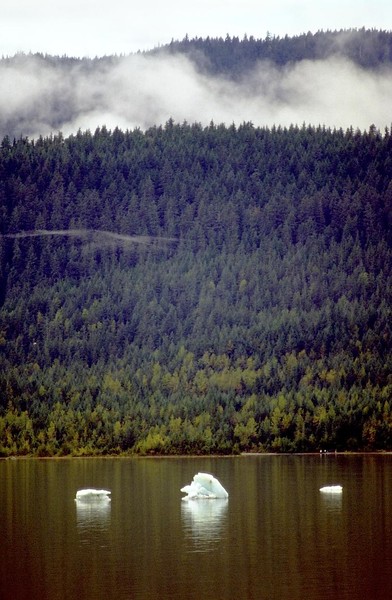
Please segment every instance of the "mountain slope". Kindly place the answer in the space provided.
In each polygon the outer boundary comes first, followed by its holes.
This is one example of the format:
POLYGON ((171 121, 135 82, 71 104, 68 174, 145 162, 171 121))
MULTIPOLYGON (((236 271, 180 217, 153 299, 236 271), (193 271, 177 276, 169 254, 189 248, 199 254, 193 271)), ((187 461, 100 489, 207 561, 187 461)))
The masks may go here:
POLYGON ((321 31, 291 37, 287 36, 283 37, 267 35, 265 39, 256 39, 252 36, 245 36, 241 41, 238 37, 214 38, 185 38, 181 41, 174 40, 169 44, 155 49, 150 53, 157 54, 167 52, 174 54, 183 54, 190 57, 201 69, 215 75, 226 75, 232 78, 241 78, 257 66, 258 62, 268 61, 279 67, 302 61, 324 61, 337 56, 348 60, 366 69, 377 69, 390 65, 392 61, 392 33, 388 31, 370 30, 364 28, 359 30, 321 31))
POLYGON ((47 454, 120 452, 229 452, 247 450, 381 449, 391 447, 391 303, 392 139, 388 130, 382 136, 374 127, 365 133, 309 127, 273 128, 179 125, 170 120, 164 127, 130 131, 100 129, 64 138, 60 135, 31 142, 3 140, 0 155, 1 258, 0 368, 2 452, 47 454))

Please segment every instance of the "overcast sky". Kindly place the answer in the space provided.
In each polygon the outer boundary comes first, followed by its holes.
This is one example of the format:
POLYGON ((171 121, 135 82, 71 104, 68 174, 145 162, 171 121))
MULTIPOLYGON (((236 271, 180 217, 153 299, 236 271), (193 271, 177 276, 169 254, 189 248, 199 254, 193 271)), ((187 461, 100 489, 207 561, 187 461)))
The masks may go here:
POLYGON ((363 27, 392 30, 392 0, 129 0, 0 0, 0 56, 11 56, 18 52, 39 52, 56 55, 85 56, 93 57, 114 54, 126 54, 168 43, 172 39, 183 39, 184 35, 206 37, 252 35, 257 38, 265 38, 267 31, 273 35, 294 35, 310 31, 342 29, 363 27))

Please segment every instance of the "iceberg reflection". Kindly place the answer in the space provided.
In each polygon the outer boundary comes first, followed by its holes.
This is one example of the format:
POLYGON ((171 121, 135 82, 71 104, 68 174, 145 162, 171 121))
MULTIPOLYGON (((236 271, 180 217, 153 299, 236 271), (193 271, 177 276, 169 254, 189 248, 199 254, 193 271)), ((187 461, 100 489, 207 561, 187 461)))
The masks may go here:
POLYGON ((92 535, 100 533, 107 530, 110 524, 111 512, 111 506, 110 491, 104 490, 99 490, 88 489, 84 490, 79 490, 76 495, 75 501, 76 509, 76 519, 77 527, 81 535, 81 542, 86 543, 93 542, 92 535))
POLYGON ((200 552, 205 552, 210 550, 221 540, 224 526, 227 514, 228 503, 228 499, 217 499, 212 502, 181 502, 181 513, 186 537, 192 541, 193 547, 193 551, 200 552))
POLYGON ((88 503, 77 500, 76 504, 77 522, 78 526, 85 528, 102 528, 102 525, 109 523, 111 512, 111 505, 108 501, 97 503, 98 502, 88 503))

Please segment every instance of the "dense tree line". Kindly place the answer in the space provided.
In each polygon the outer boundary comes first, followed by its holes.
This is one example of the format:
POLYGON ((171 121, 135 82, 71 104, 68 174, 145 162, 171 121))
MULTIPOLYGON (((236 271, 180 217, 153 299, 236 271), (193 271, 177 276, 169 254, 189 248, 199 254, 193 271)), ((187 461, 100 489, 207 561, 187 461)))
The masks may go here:
POLYGON ((295 36, 274 36, 268 33, 263 39, 245 35, 242 39, 228 35, 224 38, 192 38, 186 37, 182 40, 172 40, 170 44, 154 49, 152 53, 168 52, 173 54, 180 53, 188 56, 203 70, 215 75, 222 74, 235 79, 241 78, 260 61, 268 61, 279 67, 304 60, 325 60, 333 56, 341 56, 366 69, 375 69, 385 66, 390 66, 392 61, 392 32, 361 28, 344 30, 310 32, 295 36))
POLYGON ((191 453, 255 451, 307 451, 323 449, 392 449, 392 330, 392 132, 331 130, 323 127, 257 128, 248 122, 238 127, 167 122, 165 126, 133 131, 99 129, 65 137, 60 135, 35 140, 3 138, 0 151, 0 454, 191 453))

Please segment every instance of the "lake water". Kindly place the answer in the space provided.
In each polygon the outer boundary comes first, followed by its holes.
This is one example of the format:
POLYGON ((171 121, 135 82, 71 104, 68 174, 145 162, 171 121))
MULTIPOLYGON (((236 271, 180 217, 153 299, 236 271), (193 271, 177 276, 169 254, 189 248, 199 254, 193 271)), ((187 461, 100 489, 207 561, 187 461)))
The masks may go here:
POLYGON ((0 600, 145 600, 149 599, 230 600, 387 600, 392 598, 392 455, 328 455, 318 456, 253 456, 228 458, 62 459, 0 461, 0 600), (212 472, 229 492, 229 500, 182 501, 181 487, 190 482, 197 471, 212 472), (74 500, 77 490, 86 487, 106 488, 112 491, 112 501, 100 507, 79 508, 74 500), (342 484, 342 495, 323 495, 318 488, 329 484, 342 484))

